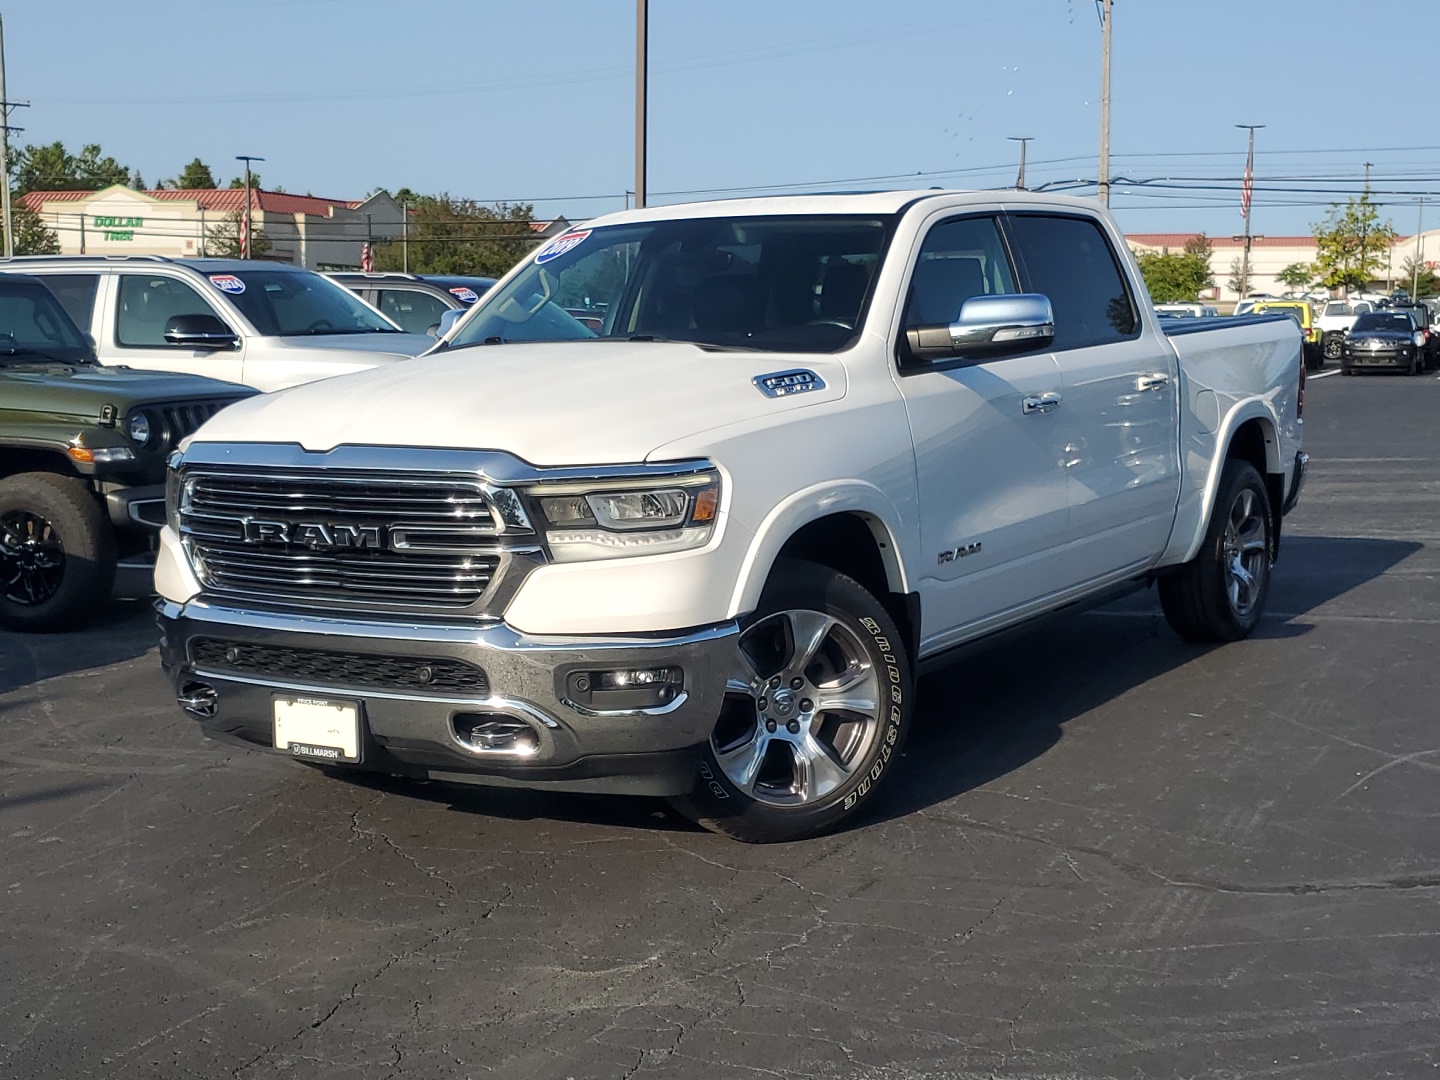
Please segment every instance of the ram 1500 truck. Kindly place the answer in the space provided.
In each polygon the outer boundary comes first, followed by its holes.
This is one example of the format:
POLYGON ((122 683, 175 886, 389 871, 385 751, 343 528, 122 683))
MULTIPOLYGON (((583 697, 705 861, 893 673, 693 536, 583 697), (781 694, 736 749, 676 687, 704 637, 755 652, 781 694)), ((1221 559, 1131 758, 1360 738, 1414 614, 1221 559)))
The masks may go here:
POLYGON ((1264 606, 1283 513, 1301 485, 1301 341, 1290 318, 1177 321, 1162 329, 1121 234, 1095 202, 1034 194, 925 191, 717 202, 615 213, 551 240, 500 281, 424 358, 248 401, 213 419, 173 457, 160 564, 162 657, 180 704, 210 735, 334 768, 528 787, 666 796, 695 821, 744 841, 788 840, 830 829, 863 808, 890 779, 915 709, 915 675, 996 632, 1154 582, 1171 625, 1193 641, 1235 641, 1253 630, 1264 606), (566 311, 600 312, 598 329, 566 311))

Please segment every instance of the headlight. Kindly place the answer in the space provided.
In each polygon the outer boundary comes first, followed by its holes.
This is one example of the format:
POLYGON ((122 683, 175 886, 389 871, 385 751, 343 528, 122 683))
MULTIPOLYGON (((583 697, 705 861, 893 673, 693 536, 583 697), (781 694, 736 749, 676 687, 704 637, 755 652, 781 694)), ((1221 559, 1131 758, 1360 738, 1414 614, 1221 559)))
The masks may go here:
POLYGON ((130 438, 137 444, 143 446, 149 442, 152 434, 152 427, 148 416, 141 412, 133 415, 130 419, 128 429, 130 438))
POLYGON ((178 529, 181 486, 182 481, 179 467, 181 460, 180 454, 176 451, 169 459, 165 482, 166 521, 171 527, 178 529))
POLYGON ((528 491, 540 508, 539 518, 552 556, 558 563, 680 551, 704 546, 711 539, 718 516, 721 478, 713 471, 688 476, 587 484, 541 485, 528 491))

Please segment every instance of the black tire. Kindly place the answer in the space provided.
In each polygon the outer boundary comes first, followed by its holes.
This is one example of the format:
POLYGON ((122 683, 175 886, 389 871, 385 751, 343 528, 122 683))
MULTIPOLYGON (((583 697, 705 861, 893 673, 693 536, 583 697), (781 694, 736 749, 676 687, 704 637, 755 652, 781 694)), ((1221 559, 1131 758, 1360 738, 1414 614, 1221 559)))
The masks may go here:
POLYGON ((1323 360, 1340 360, 1343 353, 1343 346, 1344 334, 1339 332, 1331 332, 1324 335, 1322 343, 1322 354, 1323 360))
POLYGON ((1307 370, 1312 371, 1320 370, 1324 365, 1324 355, 1322 347, 1319 343, 1312 344, 1306 343, 1302 349, 1303 361, 1307 370))
POLYGON ((773 570, 755 614, 745 620, 737 642, 735 673, 691 794, 670 800, 678 812, 706 828, 746 843, 796 841, 834 829, 869 803, 895 768, 912 717, 914 695, 909 662, 898 628, 879 601, 852 578, 813 563, 781 560, 773 570), (801 638, 815 643, 813 648, 795 647, 801 638))
POLYGON ((1188 641, 1208 643, 1237 641, 1247 636, 1259 622, 1268 592, 1273 556, 1274 514, 1263 477, 1249 462, 1230 458, 1225 464, 1215 505, 1201 548, 1195 558, 1158 582, 1162 609, 1173 630, 1188 641))
POLYGON ((82 480, 50 473, 23 473, 0 480, 0 625, 12 630, 42 632, 72 629, 108 597, 114 579, 116 555, 114 535, 97 499, 82 480))
POLYGON ((1413 357, 1410 365, 1406 372, 1407 376, 1414 377, 1420 375, 1424 367, 1423 357, 1417 352, 1413 357))

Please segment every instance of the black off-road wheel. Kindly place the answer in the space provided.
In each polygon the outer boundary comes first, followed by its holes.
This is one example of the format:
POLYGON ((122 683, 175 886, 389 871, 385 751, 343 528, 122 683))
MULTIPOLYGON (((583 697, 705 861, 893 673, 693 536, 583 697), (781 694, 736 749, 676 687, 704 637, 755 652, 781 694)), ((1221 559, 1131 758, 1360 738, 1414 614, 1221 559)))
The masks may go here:
POLYGON ((912 714, 914 696, 909 661, 898 629, 881 603, 853 579, 812 562, 782 561, 776 565, 756 612, 743 624, 723 707, 691 794, 671 800, 678 811, 708 829, 748 843, 790 842, 830 831, 860 811, 894 772, 912 714))
POLYGON ((114 580, 116 556, 114 535, 98 501, 80 479, 48 473, 23 473, 0 480, 0 625, 10 630, 48 632, 73 628, 108 597, 114 580))
POLYGON ((1331 332, 1324 335, 1322 346, 1322 353, 1324 361, 1335 361, 1340 360, 1343 354, 1343 348, 1344 334, 1339 332, 1331 332))
POLYGON ((1181 637, 1194 642, 1209 643, 1238 641, 1251 633, 1261 618, 1268 592, 1273 561, 1273 514, 1264 480, 1250 462, 1232 458, 1225 463, 1217 498, 1202 546, 1196 557, 1157 583, 1162 607, 1169 624, 1181 637))

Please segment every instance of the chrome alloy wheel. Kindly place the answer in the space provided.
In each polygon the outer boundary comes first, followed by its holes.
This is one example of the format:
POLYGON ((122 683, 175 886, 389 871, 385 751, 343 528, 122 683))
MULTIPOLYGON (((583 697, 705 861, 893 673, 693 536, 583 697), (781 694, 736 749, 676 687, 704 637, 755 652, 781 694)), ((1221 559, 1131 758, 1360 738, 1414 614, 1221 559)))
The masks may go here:
POLYGON ((36 606, 50 599, 60 588, 65 572, 65 552, 54 527, 47 519, 29 511, 17 510, 0 516, 0 596, 20 606, 36 606))
POLYGON ((821 802, 849 780, 881 734, 881 681, 860 636, 840 619, 816 610, 785 610, 766 616, 746 629, 739 639, 734 669, 727 685, 727 706, 711 738, 715 759, 731 783, 744 794, 767 805, 797 807, 821 802))
POLYGON ((1246 619, 1262 597, 1266 577, 1269 571, 1269 547, 1266 508, 1253 490, 1246 488, 1240 491, 1230 509, 1223 537, 1223 561, 1226 593, 1231 610, 1237 618, 1246 619))

